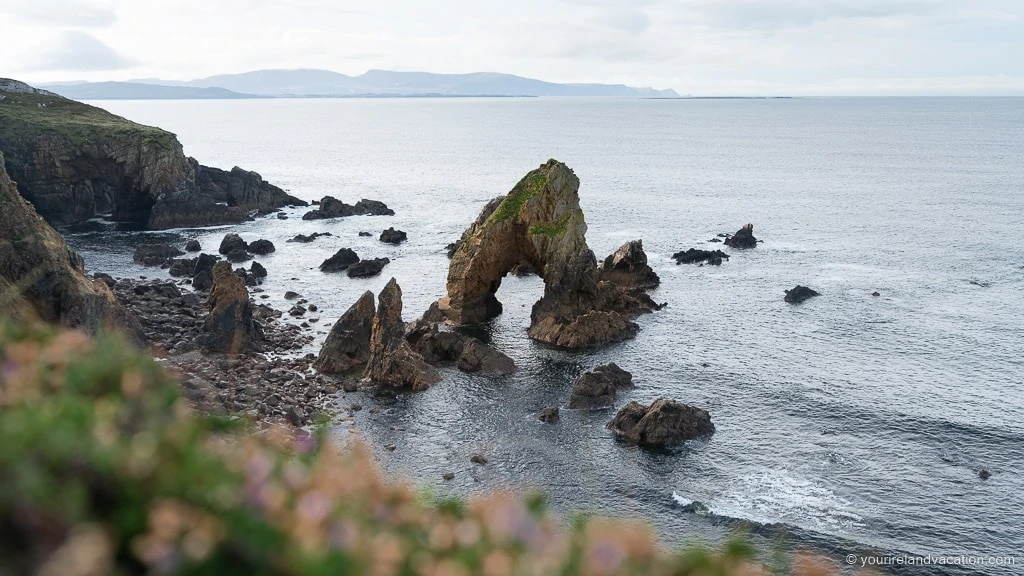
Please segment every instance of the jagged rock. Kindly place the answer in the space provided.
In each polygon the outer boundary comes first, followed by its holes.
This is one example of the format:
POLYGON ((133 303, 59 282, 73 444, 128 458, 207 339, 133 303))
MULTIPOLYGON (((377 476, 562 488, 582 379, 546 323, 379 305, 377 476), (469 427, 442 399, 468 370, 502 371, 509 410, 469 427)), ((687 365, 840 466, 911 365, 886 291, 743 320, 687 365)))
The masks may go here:
MULTIPOLYGON (((101 331, 123 332, 136 343, 144 341, 142 326, 117 300, 107 283, 86 277, 82 258, 67 246, 62 237, 40 217, 30 203, 23 198, 6 172, 4 155, 0 153, 0 316, 20 318, 37 318, 44 321, 94 333, 101 331)), ((0 126, 0 138, 4 130, 0 126)))
POLYGON ((136 247, 133 256, 133 261, 138 264, 149 267, 156 267, 166 265, 170 260, 185 253, 169 244, 142 244, 136 247))
POLYGON ((660 278, 648 264, 647 256, 643 249, 642 240, 627 242, 614 253, 606 258, 600 268, 600 280, 611 282, 627 288, 643 290, 657 287, 660 283, 660 278))
POLYGON ((260 279, 256 277, 244 268, 239 268, 235 270, 235 274, 244 281, 247 287, 254 287, 258 286, 262 283, 260 279))
POLYGON ((686 251, 676 253, 671 257, 676 261, 677 265, 686 264, 696 264, 704 262, 710 265, 719 266, 723 263, 723 259, 727 260, 731 257, 720 250, 711 251, 691 248, 686 251))
POLYGON ((758 241, 753 235, 753 225, 748 223, 741 228, 736 234, 724 240, 725 245, 735 248, 745 249, 756 248, 758 241))
POLYGON ((174 259, 170 261, 170 265, 168 272, 173 278, 179 278, 190 277, 194 275, 196 266, 198 259, 174 259))
POLYGON ((204 321, 202 329, 203 333, 198 342, 200 346, 209 351, 233 354, 240 354, 254 350, 262 337, 262 332, 253 319, 253 308, 245 282, 234 273, 230 264, 226 262, 218 262, 213 269, 213 286, 209 300, 210 312, 204 321))
POLYGON ((455 362, 459 370, 470 373, 481 373, 491 375, 503 375, 515 373, 516 367, 514 361, 506 355, 477 339, 452 331, 441 331, 436 323, 421 321, 405 336, 415 352, 419 353, 429 364, 438 364, 444 362, 455 362))
POLYGON ((262 279, 267 277, 268 273, 267 269, 258 262, 252 262, 250 269, 251 273, 255 278, 262 279))
POLYGON ((190 239, 186 244, 185 248, 186 252, 201 252, 202 248, 201 244, 195 239, 190 239))
POLYGON ((354 305, 347 310, 333 327, 312 367, 325 374, 338 374, 346 372, 356 366, 364 364, 368 361, 370 354, 370 342, 375 312, 374 293, 367 291, 354 305))
POLYGON ((617 398, 618 390, 635 388, 632 381, 632 374, 613 363, 596 368, 591 372, 586 373, 576 380, 567 408, 590 410, 605 408, 613 406, 617 398))
POLYGON ((348 248, 342 248, 331 257, 323 262, 320 267, 320 271, 328 273, 341 272, 347 270, 351 266, 359 262, 360 260, 357 254, 352 250, 348 248))
POLYGON ((275 252, 276 248, 271 241, 263 239, 259 239, 248 245, 248 251, 257 255, 267 255, 275 252))
POLYGON ((377 384, 392 388, 409 389, 420 391, 441 380, 440 374, 424 360, 422 356, 414 352, 405 338, 405 327, 402 317, 402 291, 393 277, 379 295, 377 310, 373 321, 370 346, 370 354, 364 374, 364 378, 377 384))
POLYGON ((648 407, 634 401, 626 405, 607 426, 611 430, 620 438, 642 446, 661 448, 677 445, 688 440, 709 436, 715 432, 715 428, 707 411, 671 400, 659 399, 648 407))
POLYGON ((289 314, 294 317, 302 317, 307 313, 307 309, 301 305, 295 305, 289 310, 289 314))
POLYGON ((219 248, 219 253, 222 255, 227 255, 233 252, 238 251, 247 252, 249 248, 248 243, 243 240, 237 233, 229 233, 224 236, 219 248))
POLYGON ((315 233, 308 235, 299 234, 286 242, 295 243, 310 243, 318 238, 323 237, 328 237, 333 235, 328 232, 326 233, 315 233))
POLYGON ((558 408, 549 408, 543 410, 539 415, 539 420, 545 423, 550 424, 555 424, 559 423, 560 419, 560 412, 558 408))
POLYGON ((391 227, 383 232, 380 237, 380 241, 386 243, 397 245, 407 241, 407 233, 391 227))
POLYGON ((210 290, 213 286, 213 270, 219 259, 213 255, 202 254, 197 258, 192 277, 192 288, 203 291, 210 290))
POLYGON ((362 260, 348 267, 347 275, 351 278, 367 278, 374 277, 382 273, 384 267, 390 263, 389 258, 378 258, 370 260, 362 260))
POLYGON ((360 215, 383 216, 391 216, 395 213, 381 202, 363 199, 354 206, 349 205, 331 196, 326 196, 319 203, 319 208, 306 213, 303 217, 304 220, 314 220, 338 218, 360 215))
POLYGON ((819 293, 812 289, 798 284, 795 288, 786 291, 785 302, 793 304, 799 304, 813 297, 821 296, 819 293))
POLYGON ((877 292, 877 291, 870 294, 874 297, 879 297, 881 296, 880 292, 877 292))
POLYGON ((585 241, 586 224, 579 203, 579 180, 566 165, 552 160, 529 174, 506 196, 491 201, 456 246, 449 269, 446 297, 437 302, 437 313, 451 322, 459 324, 483 322, 501 313, 502 308, 495 296, 503 277, 518 264, 530 264, 545 281, 544 297, 533 307, 530 338, 558 346, 576 348, 596 346, 636 336, 640 328, 633 320, 637 315, 659 309, 644 292, 599 279, 597 260, 585 241))
POLYGON ((22 194, 50 224, 61 225, 82 222, 103 214, 113 214, 116 220, 142 222, 150 229, 185 228, 246 222, 250 211, 292 204, 306 204, 264 181, 258 174, 237 168, 229 172, 203 166, 183 153, 181 145, 173 134, 156 128, 139 125, 95 107, 54 95, 21 93, 7 96, 0 107, 0 150, 5 153, 10 177, 18 182, 22 194))
POLYGON ((227 253, 225 257, 229 262, 236 263, 246 262, 247 261, 252 260, 253 256, 246 251, 240 249, 236 249, 227 253))

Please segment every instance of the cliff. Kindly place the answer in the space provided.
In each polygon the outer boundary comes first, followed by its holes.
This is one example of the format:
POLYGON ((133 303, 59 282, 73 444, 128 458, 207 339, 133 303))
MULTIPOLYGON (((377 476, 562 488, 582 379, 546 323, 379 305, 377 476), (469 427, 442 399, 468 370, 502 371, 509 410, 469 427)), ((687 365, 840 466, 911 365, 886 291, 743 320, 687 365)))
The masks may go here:
POLYGON ((141 340, 141 326, 119 303, 106 285, 85 277, 83 260, 73 250, 69 249, 60 235, 41 219, 31 205, 23 199, 3 167, 4 156, 0 153, 0 316, 12 316, 18 318, 35 317, 48 322, 95 333, 104 330, 124 331, 137 340, 141 340))
POLYGON ((185 156, 176 136, 162 129, 140 125, 95 107, 32 88, 26 84, 0 79, 0 151, 5 154, 7 171, 25 197, 50 224, 61 225, 84 221, 99 215, 113 214, 115 219, 137 221, 152 229, 210 226, 243 222, 254 212, 272 210, 287 205, 307 205, 265 181, 258 174, 237 168, 229 172, 200 165, 196 160, 185 156))

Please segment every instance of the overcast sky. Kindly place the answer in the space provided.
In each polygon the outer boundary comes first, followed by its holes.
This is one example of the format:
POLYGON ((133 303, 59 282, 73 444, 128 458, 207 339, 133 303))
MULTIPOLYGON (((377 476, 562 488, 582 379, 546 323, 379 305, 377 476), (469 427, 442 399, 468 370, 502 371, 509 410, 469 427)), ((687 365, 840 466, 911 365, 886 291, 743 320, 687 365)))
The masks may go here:
POLYGON ((34 83, 71 80, 122 80, 152 77, 181 80, 266 68, 322 68, 355 75, 372 68, 455 73, 482 71, 505 72, 557 82, 604 82, 677 89, 680 93, 821 95, 862 94, 1024 94, 1024 0, 373 0, 0 0, 0 74, 34 83))

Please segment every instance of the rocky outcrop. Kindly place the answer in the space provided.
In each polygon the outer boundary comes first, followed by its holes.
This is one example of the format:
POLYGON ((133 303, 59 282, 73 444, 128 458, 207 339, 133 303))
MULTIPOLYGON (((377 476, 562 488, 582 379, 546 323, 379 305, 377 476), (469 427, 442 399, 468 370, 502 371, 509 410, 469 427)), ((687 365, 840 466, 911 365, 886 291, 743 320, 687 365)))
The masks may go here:
POLYGON ((407 241, 407 233, 403 231, 397 230, 392 227, 382 232, 380 239, 381 242, 397 245, 407 241))
POLYGON ((755 248, 759 242, 753 235, 753 225, 748 223, 741 228, 737 233, 732 236, 725 239, 724 244, 733 248, 746 249, 755 248))
POLYGON ((195 239, 190 239, 186 244, 185 250, 188 252, 201 252, 202 248, 201 244, 195 239))
POLYGON ((552 159, 529 174, 506 196, 491 201, 455 246, 448 274, 447 295, 437 303, 436 311, 448 321, 459 324, 483 322, 500 314, 503 308, 495 295, 505 275, 520 264, 529 264, 545 281, 544 297, 533 307, 529 336, 536 340, 567 348, 586 348, 633 337, 640 330, 633 317, 659 308, 643 291, 601 279, 596 258, 585 241, 586 224, 579 203, 579 181, 570 168, 552 159))
POLYGON ((707 263, 708 265, 719 266, 726 260, 731 257, 720 250, 708 251, 710 250, 694 249, 692 248, 685 251, 679 252, 671 257, 676 261, 677 265, 707 263))
POLYGON ((234 354, 241 354, 255 350, 262 337, 262 332, 253 319, 253 306, 244 280, 234 273, 228 262, 220 262, 212 269, 213 285, 209 300, 210 311, 204 322, 198 343, 202 348, 214 352, 234 354))
POLYGON ((139 344, 144 338, 140 324, 117 300, 106 283, 85 276, 83 259, 67 246, 61 236, 39 216, 33 206, 22 197, 4 169, 4 156, 0 153, 0 315, 40 319, 47 322, 96 333, 103 330, 123 332, 139 344))
POLYGON ((629 241, 604 260, 599 272, 600 280, 614 283, 626 288, 643 290, 655 288, 660 285, 660 278, 648 264, 647 256, 643 249, 642 240, 629 241))
POLYGON ((313 366, 317 370, 326 374, 342 374, 359 365, 366 364, 370 356, 370 343, 375 313, 374 294, 368 291, 351 307, 342 316, 332 329, 313 366))
POLYGON ((116 219, 141 222, 151 229, 207 226, 237 223, 247 220, 251 214, 284 206, 306 204, 263 180, 258 174, 237 168, 228 171, 202 166, 195 160, 184 155, 181 145, 173 134, 156 128, 139 125, 95 107, 50 94, 22 93, 7 92, 0 102, 0 151, 4 152, 7 169, 23 195, 50 224, 59 225, 81 222, 100 215, 112 214, 116 219))
POLYGON ((201 254, 197 259, 193 269, 192 280, 192 287, 197 290, 204 291, 211 290, 213 286, 213 270, 219 259, 217 257, 205 254, 201 254))
POLYGON ((323 237, 328 237, 333 235, 328 232, 326 233, 315 233, 308 235, 299 234, 286 242, 293 243, 310 243, 318 238, 323 237))
POLYGON ((315 220, 339 218, 362 215, 377 216, 392 216, 396 214, 382 202, 364 199, 351 206, 331 196, 327 196, 320 201, 319 207, 305 214, 303 220, 315 220))
POLYGON ((800 285, 798 285, 794 288, 786 291, 784 301, 793 304, 799 304, 811 298, 820 296, 820 293, 808 287, 800 285))
POLYGON ((379 295, 377 310, 373 321, 370 345, 370 355, 364 375, 365 379, 384 387, 417 391, 422 391, 440 380, 440 374, 413 350, 405 338, 405 325, 402 319, 402 291, 394 277, 379 295))
POLYGON ((234 251, 248 251, 248 243, 241 238, 237 233, 229 233, 224 236, 218 250, 221 255, 226 255, 234 251))
POLYGON ((618 390, 630 389, 634 388, 632 374, 613 364, 597 367, 591 372, 586 373, 576 380, 567 408, 574 409, 592 410, 611 407, 616 403, 618 390))
POLYGON ((378 258, 369 260, 362 260, 349 266, 347 272, 348 277, 353 278, 369 278, 377 276, 382 273, 384 267, 391 263, 389 258, 378 258))
POLYGON ((421 355, 426 362, 436 365, 445 362, 455 362, 458 369, 464 372, 491 375, 503 375, 515 373, 516 367, 514 361, 508 356, 479 340, 450 330, 443 330, 435 323, 420 321, 407 335, 407 339, 414 351, 421 355))
POLYGON ((619 437, 629 442, 647 447, 662 448, 674 446, 689 440, 709 436, 715 432, 715 428, 707 411, 671 400, 661 399, 647 407, 637 402, 631 402, 621 409, 617 415, 607 426, 611 430, 619 437))
POLYGON ((276 247, 270 240, 260 239, 249 244, 248 250, 253 254, 258 255, 268 255, 276 251, 276 247))
POLYGON ((360 258, 354 251, 348 248, 342 248, 331 257, 323 262, 320 266, 320 271, 328 273, 332 273, 345 271, 351 266, 359 262, 360 258))
POLYGON ((133 256, 133 261, 138 264, 149 267, 155 267, 169 265, 171 260, 178 256, 184 255, 184 252, 168 244, 142 244, 136 247, 133 256))

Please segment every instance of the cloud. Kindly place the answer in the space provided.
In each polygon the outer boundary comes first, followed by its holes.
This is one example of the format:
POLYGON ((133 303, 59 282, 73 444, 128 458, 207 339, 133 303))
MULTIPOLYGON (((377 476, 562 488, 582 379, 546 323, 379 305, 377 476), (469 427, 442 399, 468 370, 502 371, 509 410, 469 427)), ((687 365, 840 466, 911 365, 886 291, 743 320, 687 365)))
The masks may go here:
POLYGON ((0 14, 6 14, 37 23, 58 26, 91 27, 106 27, 114 24, 117 20, 117 13, 108 5, 80 0, 0 0, 0 14))
POLYGON ((38 71, 89 72, 121 70, 134 67, 138 62, 123 55, 93 36, 85 32, 76 30, 68 30, 61 33, 53 43, 40 49, 30 56, 28 69, 38 71))

